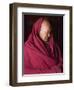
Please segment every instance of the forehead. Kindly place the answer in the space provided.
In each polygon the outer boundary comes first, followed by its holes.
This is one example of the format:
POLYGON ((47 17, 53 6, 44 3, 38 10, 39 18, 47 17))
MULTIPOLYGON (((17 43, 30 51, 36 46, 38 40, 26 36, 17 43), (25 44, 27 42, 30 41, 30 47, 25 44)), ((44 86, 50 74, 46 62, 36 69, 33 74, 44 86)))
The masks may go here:
POLYGON ((51 27, 50 22, 46 20, 43 20, 41 27, 42 30, 47 30, 45 31, 49 30, 50 32, 51 27))
POLYGON ((43 20, 41 27, 50 27, 50 22, 46 20, 43 20))
POLYGON ((51 32, 51 26, 49 22, 47 21, 43 21, 41 27, 40 32, 51 32))

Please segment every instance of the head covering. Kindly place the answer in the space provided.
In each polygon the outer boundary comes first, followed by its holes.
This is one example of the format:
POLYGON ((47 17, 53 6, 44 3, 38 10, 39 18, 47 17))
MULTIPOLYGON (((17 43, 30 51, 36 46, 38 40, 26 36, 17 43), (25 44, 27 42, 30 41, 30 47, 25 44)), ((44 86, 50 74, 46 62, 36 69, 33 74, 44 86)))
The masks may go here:
POLYGON ((62 58, 60 50, 58 46, 54 41, 53 36, 53 34, 50 35, 50 39, 49 39, 48 43, 46 43, 40 39, 42 38, 39 37, 39 33, 41 26, 42 23, 45 18, 43 17, 42 17, 38 19, 33 25, 31 34, 29 36, 27 41, 25 42, 24 47, 24 74, 32 74, 47 73, 60 73, 63 71, 61 70, 62 64, 62 58))

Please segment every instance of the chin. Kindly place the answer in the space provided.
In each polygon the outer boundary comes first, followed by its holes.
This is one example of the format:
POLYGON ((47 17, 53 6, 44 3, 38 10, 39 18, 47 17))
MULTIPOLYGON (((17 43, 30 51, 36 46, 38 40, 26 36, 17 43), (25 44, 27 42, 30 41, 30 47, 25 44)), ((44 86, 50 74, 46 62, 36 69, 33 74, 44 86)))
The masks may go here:
POLYGON ((41 39, 45 42, 47 42, 49 40, 47 39, 41 39))
POLYGON ((47 42, 49 40, 44 40, 42 41, 47 42))

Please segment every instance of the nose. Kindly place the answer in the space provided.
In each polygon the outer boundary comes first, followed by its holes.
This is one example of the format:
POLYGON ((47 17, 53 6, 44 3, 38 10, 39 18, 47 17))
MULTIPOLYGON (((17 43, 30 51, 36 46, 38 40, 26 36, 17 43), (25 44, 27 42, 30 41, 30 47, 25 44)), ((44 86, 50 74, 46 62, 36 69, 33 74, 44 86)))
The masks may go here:
POLYGON ((49 32, 48 37, 50 37, 50 33, 49 32))

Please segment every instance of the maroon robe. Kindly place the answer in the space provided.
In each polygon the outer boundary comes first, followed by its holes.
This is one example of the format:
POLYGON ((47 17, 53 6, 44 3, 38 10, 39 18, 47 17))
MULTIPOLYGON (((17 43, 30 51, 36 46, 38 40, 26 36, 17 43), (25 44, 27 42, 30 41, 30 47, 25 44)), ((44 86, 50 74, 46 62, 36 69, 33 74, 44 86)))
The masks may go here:
POLYGON ((55 42, 53 38, 53 34, 50 35, 50 39, 49 39, 48 43, 43 42, 40 38, 39 35, 39 31, 41 27, 42 21, 43 23, 44 18, 40 18, 40 20, 39 18, 33 26, 32 31, 27 41, 25 42, 24 47, 24 74, 32 74, 47 73, 62 73, 62 65, 63 67, 62 62, 62 58, 60 50, 58 46, 55 42))

